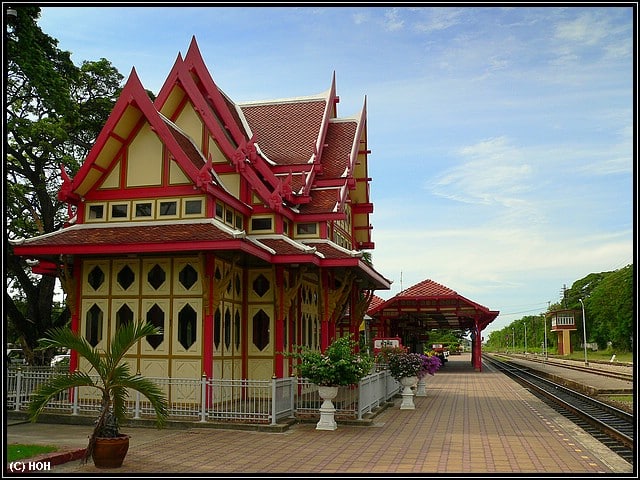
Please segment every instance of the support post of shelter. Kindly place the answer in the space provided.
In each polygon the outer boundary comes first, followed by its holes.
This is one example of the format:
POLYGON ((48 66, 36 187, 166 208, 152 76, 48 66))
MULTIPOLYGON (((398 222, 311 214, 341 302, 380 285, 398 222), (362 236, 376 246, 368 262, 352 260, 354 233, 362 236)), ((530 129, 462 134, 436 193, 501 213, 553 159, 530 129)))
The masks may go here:
POLYGON ((479 326, 477 318, 474 323, 474 329, 472 335, 472 361, 475 371, 480 372, 482 369, 482 365, 481 352, 482 348, 481 341, 482 340, 480 327, 479 326))

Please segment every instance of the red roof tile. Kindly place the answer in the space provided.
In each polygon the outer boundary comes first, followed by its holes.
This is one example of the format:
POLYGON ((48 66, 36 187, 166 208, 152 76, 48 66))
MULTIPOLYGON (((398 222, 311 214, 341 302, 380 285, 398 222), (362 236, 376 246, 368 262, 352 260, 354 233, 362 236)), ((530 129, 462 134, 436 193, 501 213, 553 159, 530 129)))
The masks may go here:
POLYGON ((350 154, 352 149, 357 125, 353 120, 349 122, 332 122, 329 124, 327 134, 325 138, 325 146, 322 152, 322 162, 323 168, 322 172, 317 178, 324 179, 341 178, 349 164, 350 158, 350 154))
POLYGON ((180 223, 154 224, 132 223, 126 225, 93 227, 85 225, 68 227, 51 234, 42 236, 27 240, 24 244, 29 247, 50 246, 79 246, 124 245, 129 244, 134 245, 184 242, 188 243, 208 241, 230 240, 234 238, 231 234, 217 227, 212 222, 201 222, 197 223, 180 223))
POLYGON ((283 239, 273 238, 254 238, 254 240, 262 244, 276 252, 276 255, 292 255, 311 254, 315 253, 311 250, 307 249, 305 245, 302 244, 298 247, 290 242, 283 239))
POLYGON ((373 310, 375 308, 385 302, 385 300, 380 297, 374 294, 370 303, 367 311, 373 310))
POLYGON ((311 199, 310 203, 301 206, 299 210, 302 214, 323 213, 334 213, 336 205, 340 199, 339 195, 340 193, 340 188, 330 188, 328 189, 312 189, 310 195, 311 195, 311 199))
POLYGON ((309 161, 314 151, 314 147, 318 138, 326 104, 324 100, 315 99, 308 101, 299 101, 280 103, 250 104, 239 105, 252 131, 256 136, 256 143, 269 159, 279 165, 286 165, 303 164, 309 161))
POLYGON ((337 245, 331 242, 323 241, 302 241, 307 245, 314 247, 316 247, 317 251, 323 255, 327 259, 341 259, 358 258, 341 248, 337 245))
POLYGON ((165 119, 165 123, 181 148, 194 166, 198 169, 201 169, 205 162, 203 156, 190 139, 173 124, 165 119))
POLYGON ((398 293, 395 297, 445 297, 449 296, 454 297, 458 295, 455 291, 434 281, 428 279, 398 293))

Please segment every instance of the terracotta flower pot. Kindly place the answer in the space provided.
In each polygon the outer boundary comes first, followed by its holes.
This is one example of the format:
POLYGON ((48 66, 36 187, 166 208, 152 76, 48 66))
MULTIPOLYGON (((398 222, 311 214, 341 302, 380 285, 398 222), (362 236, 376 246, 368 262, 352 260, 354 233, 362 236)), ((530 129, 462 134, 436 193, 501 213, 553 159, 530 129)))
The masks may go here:
POLYGON ((117 437, 113 438, 108 438, 100 437, 96 438, 96 442, 92 453, 92 457, 94 464, 97 468, 117 468, 121 467, 124 459, 128 451, 130 435, 121 434, 117 437))

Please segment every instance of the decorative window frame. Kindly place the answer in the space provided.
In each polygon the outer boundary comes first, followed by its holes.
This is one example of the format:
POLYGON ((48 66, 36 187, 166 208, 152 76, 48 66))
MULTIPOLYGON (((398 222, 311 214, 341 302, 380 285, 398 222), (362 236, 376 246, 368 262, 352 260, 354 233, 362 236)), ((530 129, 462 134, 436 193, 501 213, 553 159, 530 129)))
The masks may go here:
POLYGON ((108 203, 107 217, 109 221, 113 222, 128 221, 131 219, 131 202, 127 201, 112 201, 108 203), (126 214, 123 216, 113 216, 114 211, 114 207, 118 207, 119 206, 126 206, 126 214))
POLYGON ((318 238, 320 229, 319 228, 318 222, 303 222, 295 224, 295 238, 318 238), (309 231, 301 231, 301 227, 305 227, 307 228, 311 226, 311 225, 315 226, 315 227, 313 232, 309 231))
POLYGON ((85 222, 90 223, 105 222, 107 217, 108 211, 108 207, 107 202, 94 202, 85 204, 85 222), (100 205, 103 209, 101 217, 97 217, 93 218, 90 217, 92 209, 92 207, 100 207, 100 205))
POLYGON ((181 209, 181 198, 176 197, 174 198, 163 198, 157 200, 156 213, 156 220, 171 219, 177 219, 180 217, 181 209), (163 203, 175 203, 175 214, 162 214, 161 209, 163 203))
POLYGON ((185 197, 182 199, 181 212, 181 218, 200 218, 205 216, 205 196, 199 196, 197 197, 185 197), (196 213, 187 213, 187 204, 190 202, 197 202, 198 200, 200 203, 200 212, 196 213))
POLYGON ((131 212, 133 220, 139 221, 154 220, 155 218, 155 209, 156 205, 154 200, 134 200, 132 203, 132 210, 131 212), (150 215, 146 216, 140 216, 136 215, 137 206, 142 204, 149 204, 151 208, 150 215))
POLYGON ((275 233, 275 223, 273 215, 257 215, 250 218, 249 229, 249 233, 264 234, 275 233), (254 228, 253 224, 254 220, 270 220, 270 228, 258 229, 254 228))

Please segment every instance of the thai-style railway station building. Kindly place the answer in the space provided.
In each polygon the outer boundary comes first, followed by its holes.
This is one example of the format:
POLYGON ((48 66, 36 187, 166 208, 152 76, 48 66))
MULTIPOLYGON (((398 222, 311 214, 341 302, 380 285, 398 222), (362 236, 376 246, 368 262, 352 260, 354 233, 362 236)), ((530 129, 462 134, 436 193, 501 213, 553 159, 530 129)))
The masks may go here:
MULTIPOLYGON (((359 328, 376 290, 389 290, 392 282, 374 269, 366 252, 374 249, 370 219, 373 209, 369 188, 366 98, 359 113, 349 118, 339 117, 335 75, 326 91, 313 96, 237 104, 217 86, 206 67, 194 37, 184 58, 179 54, 155 101, 150 100, 134 69, 87 158, 72 179, 63 168, 59 199, 69 204, 69 219, 62 230, 14 243, 14 254, 29 259, 34 273, 59 276, 72 316, 72 327, 96 347, 105 348, 119 325, 142 319, 162 328, 162 335, 148 337, 126 357, 133 370, 150 377, 260 379, 291 375, 291 360, 281 354, 295 344, 323 350, 336 335, 359 334, 359 328)), ((420 284, 405 297, 382 303, 371 311, 377 335, 403 334, 397 320, 403 312, 422 328, 470 328, 475 336, 474 366, 479 370, 480 330, 498 315, 440 286, 420 284)), ((71 369, 78 367, 78 359, 72 352, 71 369)))

